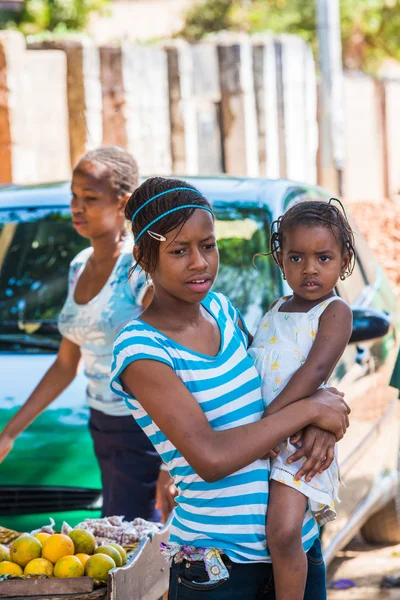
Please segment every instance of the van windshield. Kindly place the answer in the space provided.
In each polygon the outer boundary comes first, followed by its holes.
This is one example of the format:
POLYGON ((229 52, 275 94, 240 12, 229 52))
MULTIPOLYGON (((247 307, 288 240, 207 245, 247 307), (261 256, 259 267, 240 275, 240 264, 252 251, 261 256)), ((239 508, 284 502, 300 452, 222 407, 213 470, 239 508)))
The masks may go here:
POLYGON ((214 290, 225 294, 236 308, 240 311, 250 332, 254 334, 260 320, 271 304, 281 293, 281 281, 279 270, 272 257, 269 254, 271 217, 268 210, 264 207, 256 207, 252 204, 247 206, 243 203, 222 203, 214 202, 214 209, 217 216, 215 227, 220 257, 220 268, 214 290))
MULTIPOLYGON (((0 352, 15 353, 53 353, 57 351, 60 339, 57 324, 57 318, 66 298, 69 264, 76 254, 88 245, 88 241, 77 234, 71 224, 69 208, 60 209, 42 208, 7 210, 0 210, 0 352)), ((268 252, 269 238, 269 215, 265 209, 216 202, 216 228, 221 264, 215 290, 224 293, 241 312, 251 332, 255 330, 258 322, 271 303, 279 294, 279 276, 276 266, 271 257, 261 257, 256 260, 257 269, 252 265, 253 254, 268 252)))
POLYGON ((71 224, 68 207, 64 209, 24 209, 0 211, 0 351, 15 352, 57 352, 59 337, 57 326, 57 317, 66 298, 69 263, 76 254, 86 246, 88 242, 77 234, 71 224))

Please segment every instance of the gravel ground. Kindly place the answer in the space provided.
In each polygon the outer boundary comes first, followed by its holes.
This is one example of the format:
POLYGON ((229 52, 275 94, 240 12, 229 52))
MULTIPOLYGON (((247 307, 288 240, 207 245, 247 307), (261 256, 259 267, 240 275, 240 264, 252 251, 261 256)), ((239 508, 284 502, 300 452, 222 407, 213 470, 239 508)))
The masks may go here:
POLYGON ((385 589, 379 588, 382 577, 386 575, 400 578, 400 544, 387 547, 366 545, 361 538, 357 537, 350 543, 348 547, 339 553, 328 569, 328 578, 329 582, 341 579, 350 579, 357 585, 353 588, 341 591, 330 589, 328 593, 328 600, 400 600, 400 588, 385 589))

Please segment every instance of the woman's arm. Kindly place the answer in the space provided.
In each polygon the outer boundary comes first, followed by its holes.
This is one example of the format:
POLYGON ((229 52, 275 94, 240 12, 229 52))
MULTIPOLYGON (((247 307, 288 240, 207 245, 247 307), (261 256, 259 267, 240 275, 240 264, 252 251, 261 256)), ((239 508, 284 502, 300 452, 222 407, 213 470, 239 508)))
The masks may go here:
POLYGON ((299 401, 275 414, 254 423, 222 431, 214 431, 198 403, 172 369, 163 363, 156 361, 143 359, 132 362, 125 368, 120 376, 126 391, 136 398, 167 438, 182 454, 198 475, 208 482, 216 481, 225 477, 250 464, 264 455, 279 443, 305 426, 312 423, 331 431, 340 439, 344 434, 348 425, 348 417, 349 409, 342 397, 321 389, 310 399, 299 401))
POLYGON ((322 384, 326 382, 344 351, 352 333, 352 310, 344 301, 336 301, 331 303, 320 317, 319 328, 310 352, 305 362, 294 374, 285 387, 268 407, 265 414, 272 414, 300 399, 308 397, 315 392, 322 384))
POLYGON ((17 437, 74 379, 76 375, 81 355, 79 346, 63 337, 60 346, 56 360, 46 373, 25 403, 6 425, 0 434, 0 461, 1 463, 11 450, 14 442, 17 437))

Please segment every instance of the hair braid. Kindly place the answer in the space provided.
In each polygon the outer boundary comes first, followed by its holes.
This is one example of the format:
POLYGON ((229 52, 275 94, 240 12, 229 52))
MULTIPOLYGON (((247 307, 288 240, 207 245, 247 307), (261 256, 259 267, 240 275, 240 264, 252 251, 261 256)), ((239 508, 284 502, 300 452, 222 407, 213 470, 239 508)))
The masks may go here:
POLYGON ((94 162, 102 164, 111 171, 112 184, 118 197, 128 193, 131 194, 135 191, 139 183, 138 164, 131 154, 117 146, 101 146, 84 154, 80 159, 77 166, 82 162, 94 162))

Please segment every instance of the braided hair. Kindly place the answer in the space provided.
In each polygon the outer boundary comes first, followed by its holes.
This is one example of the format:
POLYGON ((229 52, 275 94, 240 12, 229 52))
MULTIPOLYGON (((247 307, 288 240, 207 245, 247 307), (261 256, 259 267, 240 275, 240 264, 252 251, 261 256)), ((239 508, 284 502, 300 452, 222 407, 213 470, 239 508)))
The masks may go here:
MULTIPOLYGON (((210 203, 195 187, 183 180, 159 177, 153 177, 148 179, 135 190, 125 207, 125 216, 132 224, 132 232, 135 239, 146 225, 167 211, 180 205, 198 205, 211 208, 210 203), (151 198, 168 190, 174 190, 162 196, 147 204, 135 217, 132 223, 132 218, 137 209, 142 206, 151 198), (175 190, 173 188, 188 188, 184 190, 175 190)), ((139 239, 137 245, 136 267, 140 264, 148 274, 153 272, 158 263, 160 242, 145 233, 139 239)), ((173 229, 183 226, 194 213, 195 208, 185 208, 165 216, 152 227, 153 232, 164 236, 173 229)))
POLYGON ((284 242, 284 236, 286 232, 298 226, 315 227, 328 227, 340 245, 343 254, 348 253, 350 257, 349 265, 343 277, 344 278, 348 277, 354 270, 356 254, 355 247, 354 235, 348 220, 342 203, 337 198, 331 198, 329 202, 313 200, 308 200, 302 201, 294 205, 285 213, 272 223, 271 230, 270 247, 270 251, 276 263, 280 266, 278 255, 282 251, 284 242), (339 206, 334 205, 335 201, 339 206))
POLYGON ((83 162, 94 162, 103 165, 110 171, 112 185, 118 198, 128 193, 132 194, 137 187, 139 182, 138 165, 135 159, 128 152, 117 146, 101 146, 93 150, 89 151, 81 157, 75 169, 83 162))

